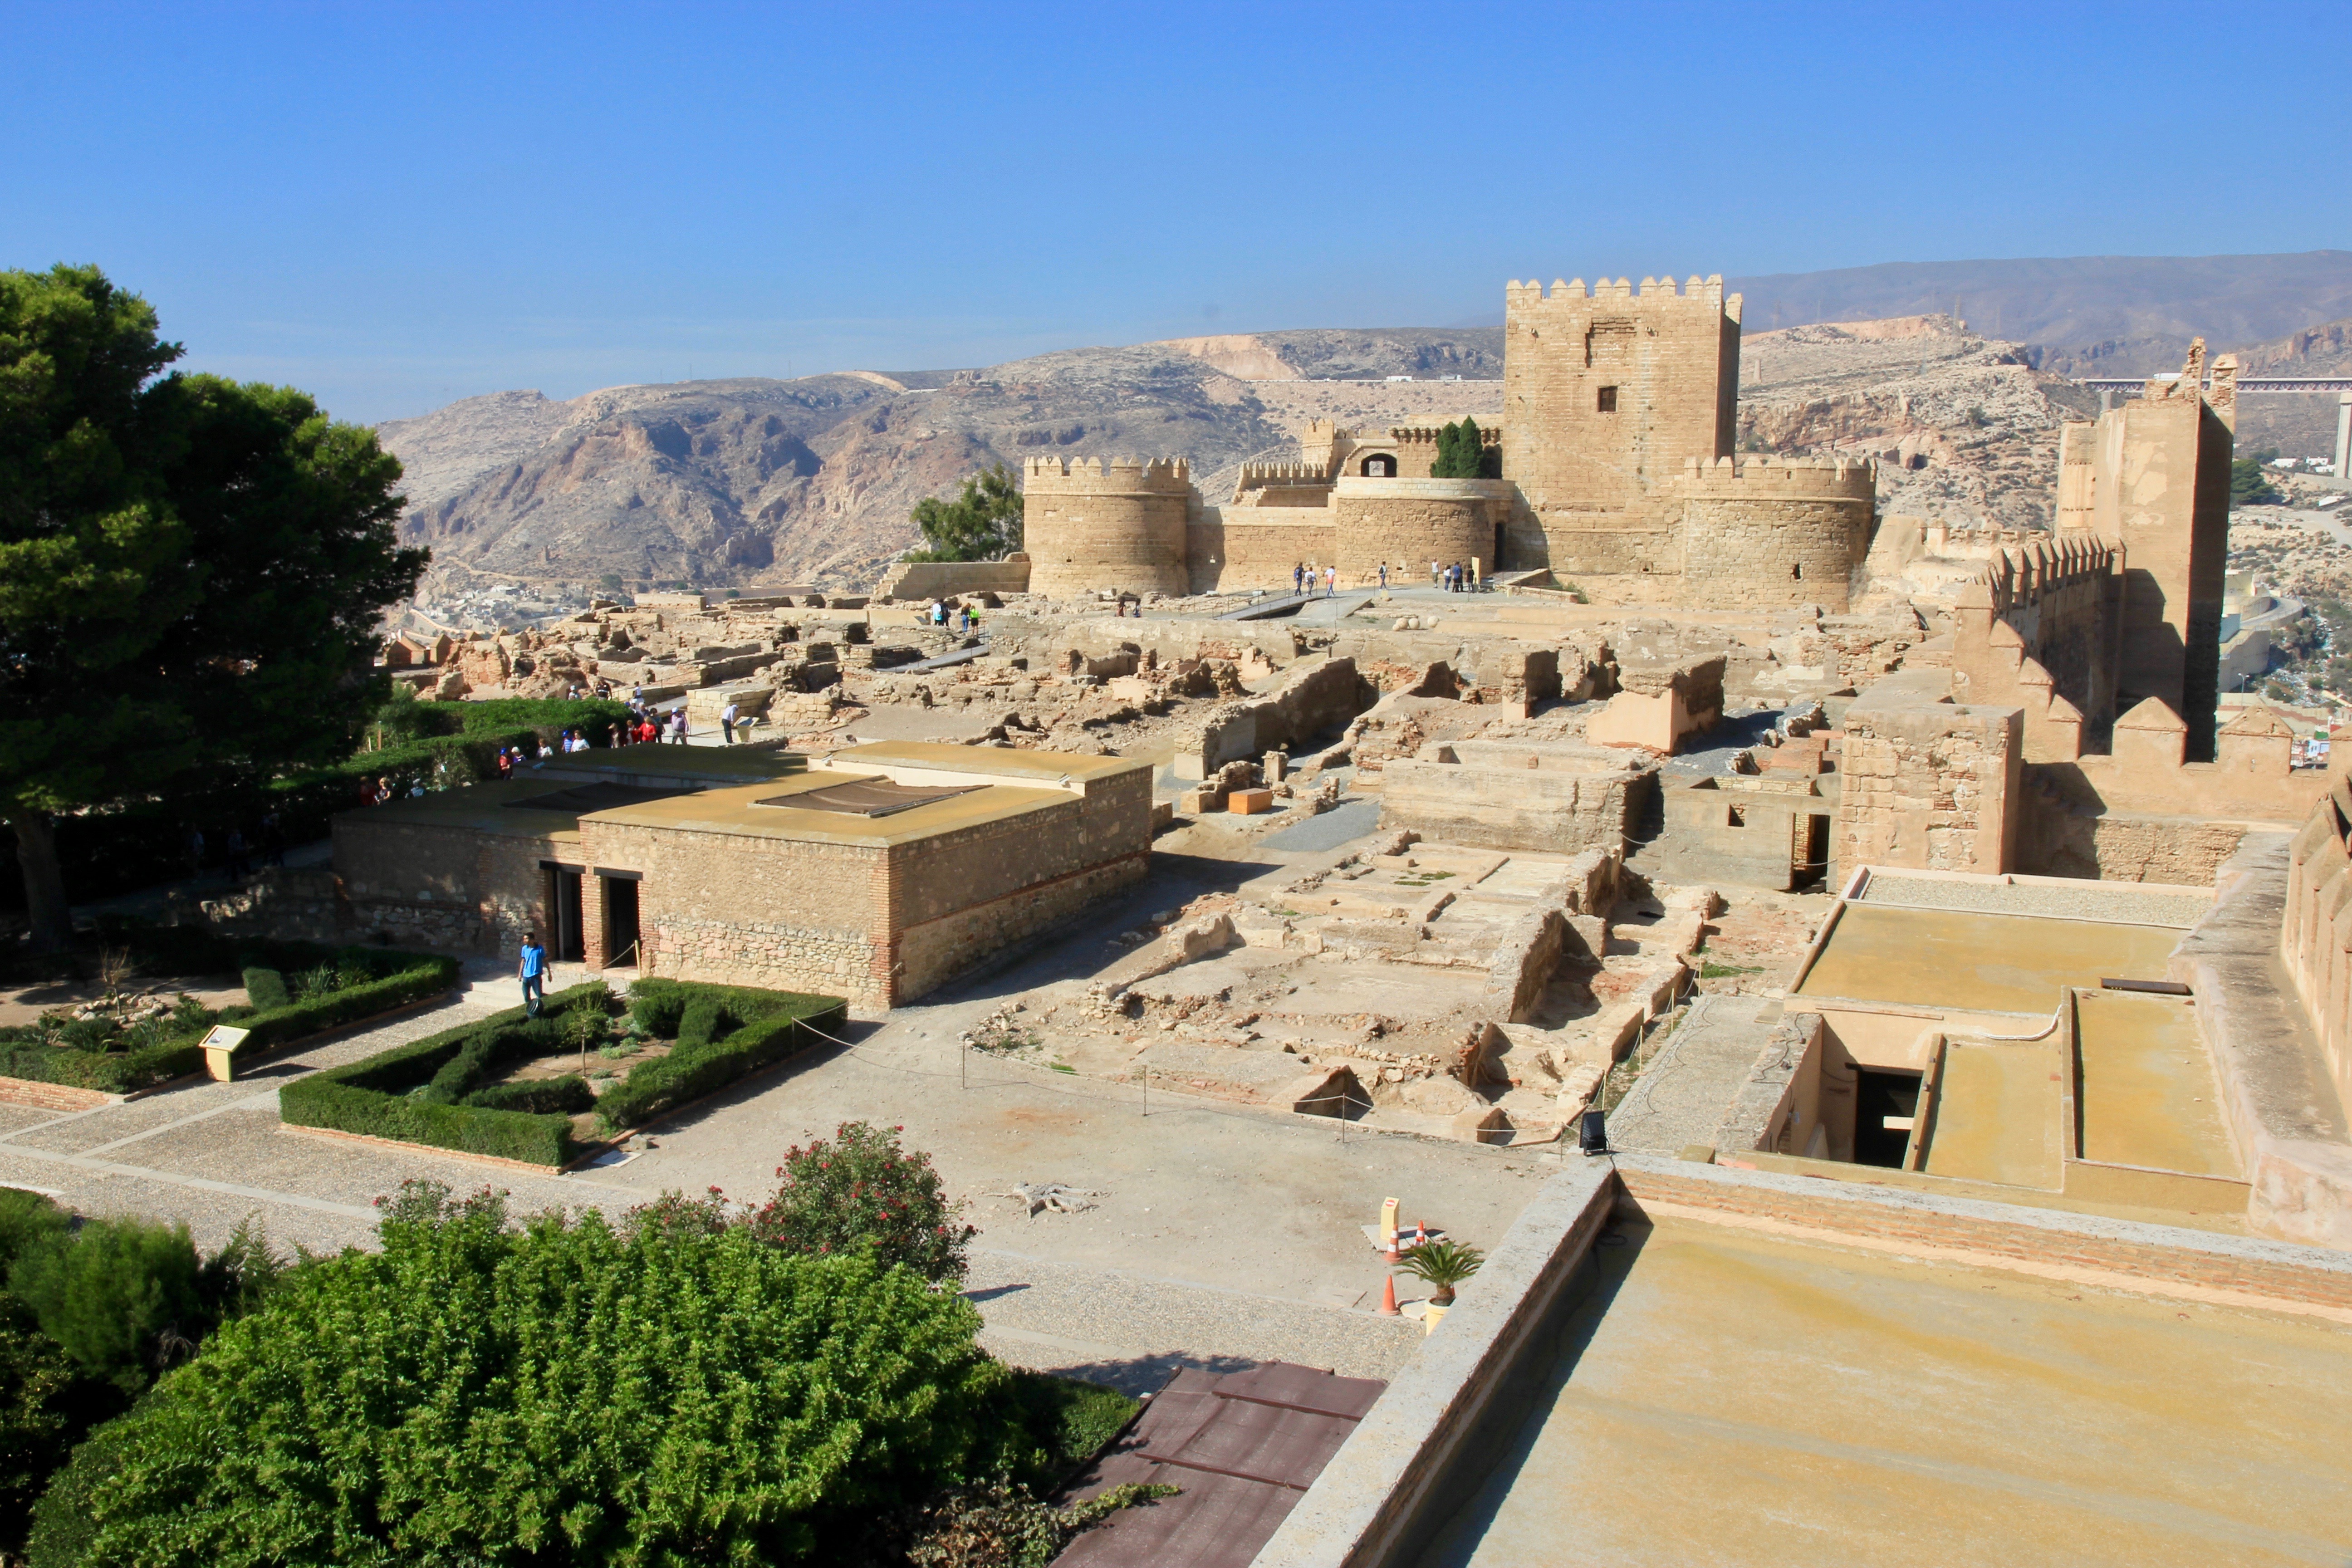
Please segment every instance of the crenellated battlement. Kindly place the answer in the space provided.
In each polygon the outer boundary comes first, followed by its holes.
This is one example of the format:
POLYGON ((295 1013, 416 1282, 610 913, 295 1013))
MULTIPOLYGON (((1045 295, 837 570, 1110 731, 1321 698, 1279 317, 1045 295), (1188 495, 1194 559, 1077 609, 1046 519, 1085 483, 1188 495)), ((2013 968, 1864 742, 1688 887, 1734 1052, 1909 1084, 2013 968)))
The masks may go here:
POLYGON ((1240 468, 1237 489, 1243 490, 1271 486, 1318 485, 1330 483, 1332 477, 1327 466, 1307 462, 1245 462, 1240 468))
POLYGON ((1690 276, 1679 288, 1673 278, 1644 277, 1637 287, 1627 278, 1596 279, 1590 287, 1582 278, 1566 281, 1555 279, 1548 295, 1538 279, 1511 280, 1507 286, 1507 311, 1540 311, 1582 315, 1596 308, 1607 309, 1714 310, 1738 321, 1743 297, 1725 294, 1721 275, 1690 276))
POLYGON ((2053 534, 2028 534, 2003 531, 1982 574, 1962 590, 1955 604, 1989 610, 1996 616, 2005 616, 2058 590, 2114 574, 2118 552, 2111 543, 2086 531, 2071 530, 2053 534))
MULTIPOLYGON (((1434 447, 1439 439, 1440 426, 1400 426, 1390 428, 1390 439, 1396 444, 1427 445, 1434 447)), ((1481 447, 1499 447, 1503 438, 1503 425, 1498 421, 1488 425, 1480 426, 1481 447)))
POLYGON ((1181 495, 1191 485, 1189 460, 1181 458, 1162 458, 1147 461, 1132 456, 1109 458, 1041 457, 1029 458, 1025 465, 1026 488, 1033 490, 1094 494, 1135 492, 1181 495))
POLYGON ((1727 458, 1686 459, 1681 479, 1684 495, 1690 498, 1815 499, 1875 502, 1876 464, 1871 459, 1753 457, 1744 459, 1727 458))

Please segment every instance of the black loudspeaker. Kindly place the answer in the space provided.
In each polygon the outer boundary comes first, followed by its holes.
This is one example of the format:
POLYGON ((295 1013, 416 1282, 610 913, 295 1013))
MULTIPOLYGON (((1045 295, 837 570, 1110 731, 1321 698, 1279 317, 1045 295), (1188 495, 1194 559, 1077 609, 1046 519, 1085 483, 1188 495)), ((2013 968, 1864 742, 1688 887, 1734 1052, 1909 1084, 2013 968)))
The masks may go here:
POLYGON ((1587 1110, 1580 1118, 1580 1148, 1588 1156, 1608 1153, 1607 1135, 1604 1112, 1599 1110, 1587 1110))

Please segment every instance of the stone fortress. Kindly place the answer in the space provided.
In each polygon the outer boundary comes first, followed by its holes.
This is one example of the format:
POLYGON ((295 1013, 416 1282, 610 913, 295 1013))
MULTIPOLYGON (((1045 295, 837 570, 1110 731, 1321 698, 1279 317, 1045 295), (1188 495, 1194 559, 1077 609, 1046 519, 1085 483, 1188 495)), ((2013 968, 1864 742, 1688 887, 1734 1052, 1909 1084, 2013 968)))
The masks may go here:
POLYGON ((1560 283, 1510 283, 1507 294, 1505 420, 1486 438, 1500 448, 1501 479, 1431 479, 1437 431, 1393 427, 1381 438, 1318 422, 1302 440, 1298 462, 1244 466, 1229 502, 1211 506, 1193 486, 1184 459, 1032 458, 1026 466, 1024 527, 1033 592, 1061 596, 1101 591, 1175 595, 1287 584, 1296 563, 1335 565, 1344 586, 1375 584, 1381 563, 1410 580, 1436 561, 1495 572, 1543 571, 1614 602, 1847 605, 1876 523, 1874 463, 1735 457, 1741 301, 1715 277, 1676 287, 1672 279, 1560 283))

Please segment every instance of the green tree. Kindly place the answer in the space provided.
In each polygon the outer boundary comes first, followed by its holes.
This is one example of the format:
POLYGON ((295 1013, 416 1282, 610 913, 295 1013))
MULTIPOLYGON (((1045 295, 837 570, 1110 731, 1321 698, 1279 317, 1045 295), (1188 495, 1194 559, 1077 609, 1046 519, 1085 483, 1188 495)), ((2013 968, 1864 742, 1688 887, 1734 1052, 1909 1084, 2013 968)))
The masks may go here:
POLYGON ((110 1381, 127 1393, 137 1393, 163 1367, 194 1347, 207 1325, 199 1287, 201 1263, 186 1227, 127 1217, 87 1222, 78 1233, 56 1232, 35 1242, 22 1252, 9 1271, 9 1289, 32 1311, 41 1330, 89 1373, 110 1381))
POLYGON ((961 1219, 961 1205, 948 1196, 928 1154, 902 1150, 893 1130, 855 1121, 837 1127, 835 1139, 791 1148, 777 1173, 782 1181, 768 1203, 751 1215, 751 1229, 760 1239, 798 1253, 820 1255, 870 1249, 887 1264, 904 1265, 935 1282, 960 1282, 966 1270, 966 1248, 976 1229, 961 1219))
POLYGON ((295 1268, 256 1312, 230 1325, 79 1451, 37 1510, 33 1563, 189 1565, 593 1563, 643 1566, 833 1561, 877 1519, 995 1472, 1013 1458, 994 1405, 1010 1373, 974 1345, 980 1318, 970 1303, 863 1251, 811 1258, 761 1244, 744 1226, 624 1225, 548 1214, 513 1229, 494 1200, 446 1204, 412 1191, 385 1214, 381 1247, 295 1268))
POLYGON ((1437 453, 1430 469, 1430 478, 1454 478, 1456 465, 1459 433, 1457 426, 1450 422, 1440 427, 1437 436, 1437 453))
POLYGON ((1449 424, 1439 429, 1437 459, 1432 464, 1431 476, 1436 478, 1473 479, 1499 477, 1499 453, 1486 448, 1482 433, 1474 417, 1466 416, 1457 424, 1449 424))
POLYGON ((959 497, 951 501, 928 497, 917 502, 909 515, 927 542, 926 549, 909 552, 906 559, 919 561, 977 561, 999 559, 1021 548, 1023 536, 1023 504, 1015 473, 1001 462, 964 481, 959 497))
POLYGON ((69 939, 66 891, 54 845, 53 816, 242 774, 263 780, 291 765, 328 763, 350 752, 361 721, 383 692, 366 675, 382 608, 413 592, 427 555, 397 546, 399 466, 364 428, 331 422, 299 391, 162 373, 182 351, 158 339, 153 310, 91 268, 58 267, 46 273, 0 272, 0 811, 14 830, 37 944, 55 948, 69 939))
POLYGON ((2231 500, 2232 506, 2270 503, 2282 499, 2273 483, 2264 464, 2275 452, 2265 455, 2262 453, 2232 460, 2231 478, 2231 500))

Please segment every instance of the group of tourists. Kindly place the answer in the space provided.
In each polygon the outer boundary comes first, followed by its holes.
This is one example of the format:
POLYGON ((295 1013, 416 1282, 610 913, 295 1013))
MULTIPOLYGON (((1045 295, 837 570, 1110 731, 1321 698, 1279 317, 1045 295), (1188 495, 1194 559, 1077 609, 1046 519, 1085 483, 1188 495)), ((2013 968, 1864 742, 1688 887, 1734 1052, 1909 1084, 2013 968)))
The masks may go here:
POLYGON ((951 626, 961 632, 970 632, 979 626, 979 617, 968 603, 960 602, 951 609, 944 599, 933 598, 924 614, 928 624, 938 629, 948 629, 951 626))
MULTIPOLYGON (((1294 594, 1313 595, 1318 584, 1318 567, 1311 562, 1294 564, 1294 594)), ((1327 565, 1319 568, 1320 579, 1319 584, 1325 596, 1336 595, 1337 569, 1335 565, 1327 565)))
POLYGON ((1450 592, 1478 592, 1478 569, 1475 560, 1466 566, 1460 563, 1442 563, 1433 560, 1430 563, 1430 572, 1433 587, 1450 592))

